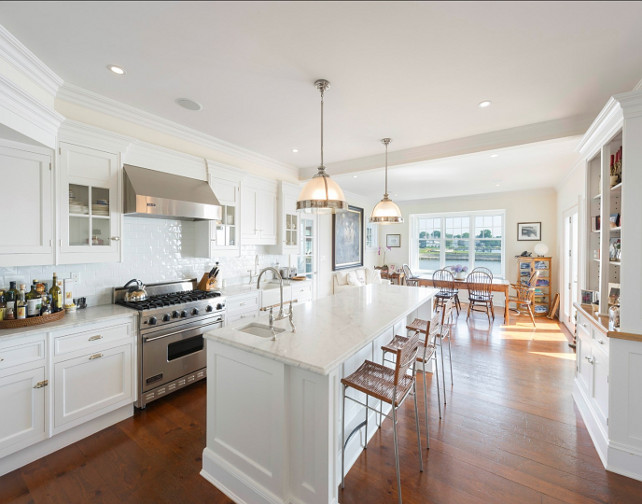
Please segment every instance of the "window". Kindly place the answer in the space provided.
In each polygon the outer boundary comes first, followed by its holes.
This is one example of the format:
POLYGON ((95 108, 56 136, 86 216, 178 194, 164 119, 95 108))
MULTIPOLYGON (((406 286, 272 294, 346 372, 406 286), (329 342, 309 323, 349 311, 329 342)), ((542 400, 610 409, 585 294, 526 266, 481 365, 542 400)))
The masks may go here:
POLYGON ((410 215, 410 264, 412 269, 424 273, 432 272, 438 269, 460 264, 468 267, 469 271, 476 267, 485 267, 491 270, 494 276, 504 277, 504 229, 505 213, 502 209, 492 211, 438 214, 426 214, 410 215))

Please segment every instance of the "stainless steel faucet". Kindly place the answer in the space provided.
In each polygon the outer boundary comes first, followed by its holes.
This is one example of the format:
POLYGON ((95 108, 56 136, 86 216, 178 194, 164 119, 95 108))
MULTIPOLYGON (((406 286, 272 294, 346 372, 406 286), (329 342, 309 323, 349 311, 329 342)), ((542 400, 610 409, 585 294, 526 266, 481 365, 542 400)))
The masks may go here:
POLYGON ((283 279, 278 270, 273 267, 266 267, 260 271, 257 281, 257 289, 260 289, 260 281, 263 274, 267 271, 271 271, 274 275, 275 278, 279 280, 280 298, 279 312, 276 317, 273 317, 272 312, 272 308, 270 308, 269 326, 272 328, 273 322, 283 319, 287 317, 291 327, 291 332, 297 332, 293 320, 293 311, 292 300, 290 300, 289 313, 284 313, 283 306, 283 279))

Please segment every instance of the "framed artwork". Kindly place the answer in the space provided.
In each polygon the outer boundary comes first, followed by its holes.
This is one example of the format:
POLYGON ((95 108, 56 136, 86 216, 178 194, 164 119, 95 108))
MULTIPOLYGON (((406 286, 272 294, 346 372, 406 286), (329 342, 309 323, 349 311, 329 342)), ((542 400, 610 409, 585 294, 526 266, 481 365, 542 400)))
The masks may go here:
POLYGON ((608 286, 609 291, 608 300, 609 305, 619 305, 620 297, 620 283, 609 283, 608 286))
POLYGON ((541 241, 541 222, 524 222, 517 224, 517 241, 541 241))
POLYGON ((400 234, 387 234, 386 237, 386 245, 387 247, 398 248, 400 247, 400 234))
POLYGON ((365 240, 367 249, 378 249, 378 224, 374 223, 366 223, 366 235, 365 240))
POLYGON ((363 208, 348 206, 348 211, 336 214, 333 214, 332 225, 333 240, 332 245, 333 271, 363 266, 364 220, 364 212, 363 208))

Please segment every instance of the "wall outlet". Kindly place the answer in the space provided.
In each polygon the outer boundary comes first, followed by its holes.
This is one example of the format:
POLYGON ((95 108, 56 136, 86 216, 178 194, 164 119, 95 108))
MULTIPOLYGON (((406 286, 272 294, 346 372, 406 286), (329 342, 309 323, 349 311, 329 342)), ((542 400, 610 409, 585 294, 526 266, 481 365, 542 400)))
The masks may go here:
POLYGON ((77 284, 75 285, 79 284, 80 280, 80 273, 78 272, 72 272, 70 275, 71 279, 77 284))

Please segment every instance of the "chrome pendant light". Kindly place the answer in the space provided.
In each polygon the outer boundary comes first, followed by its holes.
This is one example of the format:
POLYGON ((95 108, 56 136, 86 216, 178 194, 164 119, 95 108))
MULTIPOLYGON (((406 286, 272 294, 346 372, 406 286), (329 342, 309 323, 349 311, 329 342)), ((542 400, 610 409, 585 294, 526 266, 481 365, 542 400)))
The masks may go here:
POLYGON ((388 146, 391 141, 391 138, 385 138, 380 141, 386 145, 385 170, 385 191, 382 200, 375 205, 371 214, 369 221, 373 223, 385 224, 398 223, 402 223, 403 221, 400 208, 393 201, 389 199, 387 182, 388 180, 387 174, 388 164, 388 146))
POLYGON ((297 202, 297 210, 301 210, 307 213, 335 213, 347 210, 348 206, 343 192, 338 184, 331 179, 324 166, 323 149, 323 116, 324 92, 330 87, 330 82, 324 79, 320 79, 315 82, 315 86, 320 90, 321 96, 321 163, 316 174, 306 184, 299 195, 297 202))

